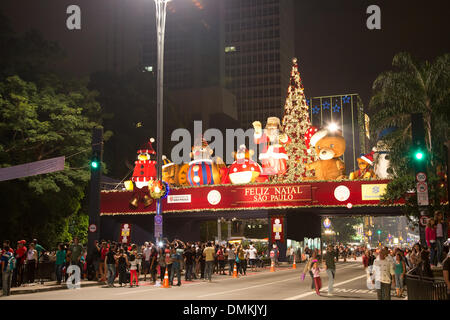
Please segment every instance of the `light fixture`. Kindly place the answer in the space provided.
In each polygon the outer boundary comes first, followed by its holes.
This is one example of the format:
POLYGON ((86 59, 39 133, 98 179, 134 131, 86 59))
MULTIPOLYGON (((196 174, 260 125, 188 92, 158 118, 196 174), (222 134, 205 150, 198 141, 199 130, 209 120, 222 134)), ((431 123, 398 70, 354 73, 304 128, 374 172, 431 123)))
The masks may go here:
POLYGON ((339 126, 335 123, 330 123, 327 128, 330 132, 335 132, 339 130, 339 126))

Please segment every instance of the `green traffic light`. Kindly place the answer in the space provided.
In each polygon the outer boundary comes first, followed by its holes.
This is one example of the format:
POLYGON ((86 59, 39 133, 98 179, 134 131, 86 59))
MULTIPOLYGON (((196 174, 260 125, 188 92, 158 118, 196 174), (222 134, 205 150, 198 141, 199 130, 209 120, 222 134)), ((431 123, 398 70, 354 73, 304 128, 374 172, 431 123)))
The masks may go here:
POLYGON ((424 156, 424 155, 423 153, 419 151, 420 152, 416 152, 415 156, 417 160, 422 160, 424 156))
POLYGON ((378 230, 377 233, 380 234, 381 234, 381 230, 378 230))
POLYGON ((91 162, 91 167, 95 169, 97 169, 99 165, 98 162, 94 161, 91 162))

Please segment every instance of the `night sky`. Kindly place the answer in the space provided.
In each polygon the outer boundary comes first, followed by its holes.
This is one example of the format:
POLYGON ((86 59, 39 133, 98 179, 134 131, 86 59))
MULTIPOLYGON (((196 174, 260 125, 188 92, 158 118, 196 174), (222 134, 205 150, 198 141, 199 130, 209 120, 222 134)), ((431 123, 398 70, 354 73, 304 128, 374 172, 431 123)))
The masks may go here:
MULTIPOLYGON (((433 60, 436 56, 450 52, 450 37, 449 0, 414 1, 396 0, 383 1, 349 0, 295 0, 296 31, 295 29, 296 55, 299 59, 301 73, 307 97, 340 94, 359 93, 366 106, 370 97, 372 84, 378 74, 389 69, 395 53, 406 51, 421 59, 433 60), (381 30, 368 30, 366 26, 366 8, 373 3, 381 7, 381 30)), ((0 9, 10 20, 15 31, 20 32, 33 28, 41 31, 47 40, 57 40, 67 53, 67 58, 60 67, 79 76, 104 69, 106 20, 109 0, 1 0, 0 9), (82 12, 82 31, 69 31, 66 27, 66 8, 72 4, 80 5, 82 12)), ((126 0, 127 11, 124 29, 128 45, 139 41, 137 20, 143 16, 139 9, 143 2, 152 0, 126 0)), ((131 64, 138 61, 139 49, 131 44, 127 54, 127 62, 131 64)))

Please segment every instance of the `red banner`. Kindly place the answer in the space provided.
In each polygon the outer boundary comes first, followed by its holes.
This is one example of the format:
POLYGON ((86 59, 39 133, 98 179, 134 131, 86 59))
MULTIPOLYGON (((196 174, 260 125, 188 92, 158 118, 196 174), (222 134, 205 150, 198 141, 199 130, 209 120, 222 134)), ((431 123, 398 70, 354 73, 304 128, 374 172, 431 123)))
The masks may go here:
POLYGON ((284 243, 284 217, 282 216, 272 216, 271 219, 271 229, 272 243, 276 243, 276 241, 280 241, 280 242, 284 243))
MULTIPOLYGON (((389 180, 372 180, 370 181, 345 181, 311 182, 292 184, 269 184, 208 186, 179 188, 171 188, 169 196, 162 201, 163 212, 225 211, 263 209, 282 209, 308 207, 340 207, 355 208, 359 206, 380 206, 380 199, 389 180)), ((156 201, 146 208, 141 201, 137 209, 129 206, 133 193, 126 191, 101 191, 101 215, 155 214, 156 201)), ((394 205, 402 205, 405 201, 400 201, 394 205)))

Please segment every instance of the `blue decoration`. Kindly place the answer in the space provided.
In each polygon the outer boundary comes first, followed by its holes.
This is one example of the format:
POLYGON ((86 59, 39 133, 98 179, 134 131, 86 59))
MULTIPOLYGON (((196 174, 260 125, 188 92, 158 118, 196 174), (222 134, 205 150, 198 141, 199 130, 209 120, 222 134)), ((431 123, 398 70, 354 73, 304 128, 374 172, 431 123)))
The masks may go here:
POLYGON ((310 105, 310 100, 308 99, 306 99, 306 103, 309 107, 310 105))
POLYGON ((325 101, 322 106, 325 111, 325 109, 329 110, 330 108, 330 103, 327 101, 325 101))
POLYGON ((339 113, 341 108, 337 103, 333 106, 333 112, 339 113))
POLYGON ((312 109, 312 113, 314 114, 318 114, 320 112, 320 108, 318 106, 314 106, 312 109))
POLYGON ((346 96, 342 98, 344 104, 345 103, 350 103, 351 98, 349 97, 351 96, 346 96))
POLYGON ((170 191, 169 184, 167 182, 163 181, 162 182, 165 187, 165 192, 163 196, 160 198, 163 199, 167 198, 168 194, 169 196, 170 191))

